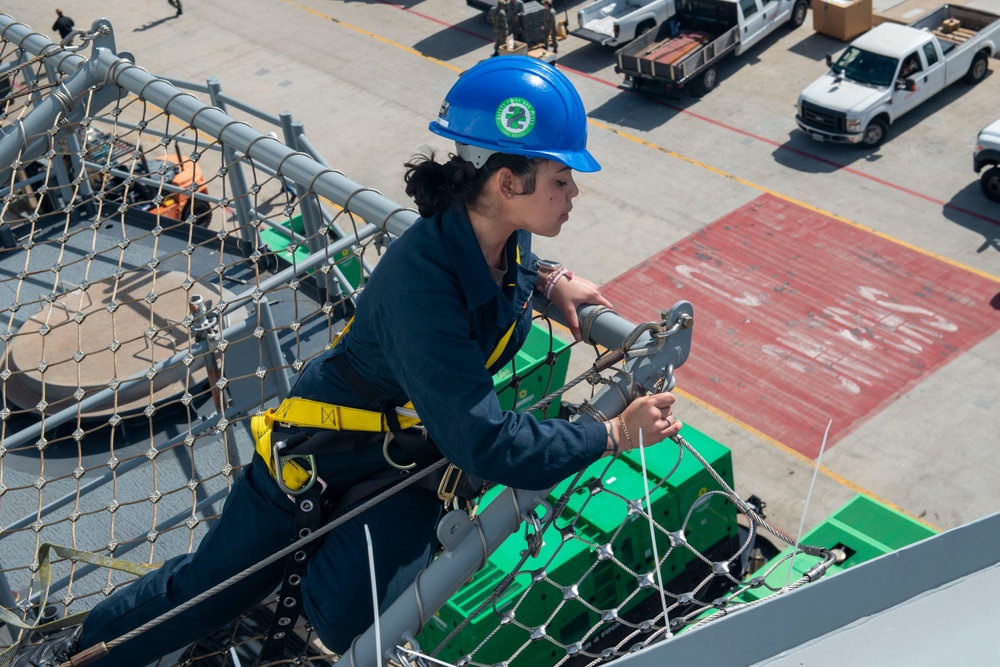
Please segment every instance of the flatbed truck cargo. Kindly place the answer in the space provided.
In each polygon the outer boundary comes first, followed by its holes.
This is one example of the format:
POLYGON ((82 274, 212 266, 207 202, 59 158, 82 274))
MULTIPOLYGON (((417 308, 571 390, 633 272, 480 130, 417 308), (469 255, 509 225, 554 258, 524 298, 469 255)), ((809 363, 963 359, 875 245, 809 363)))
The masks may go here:
POLYGON ((730 54, 740 55, 787 22, 794 29, 804 22, 808 8, 806 0, 680 0, 675 17, 662 24, 658 30, 648 32, 617 51, 615 71, 623 75, 626 84, 637 90, 659 85, 663 90, 684 88, 696 96, 704 95, 718 85, 717 63, 730 54))
POLYGON ((963 79, 972 86, 983 80, 989 70, 988 58, 995 53, 1000 34, 1000 15, 967 7, 943 5, 923 18, 908 25, 883 23, 853 41, 834 63, 832 56, 827 56, 829 71, 807 87, 799 96, 796 119, 799 128, 816 140, 856 144, 870 148, 880 145, 888 137, 888 127, 901 116, 920 105, 945 88, 963 79))
POLYGON ((578 28, 569 32, 571 35, 605 46, 620 46, 654 29, 675 15, 676 11, 676 0, 597 0, 577 11, 578 28))

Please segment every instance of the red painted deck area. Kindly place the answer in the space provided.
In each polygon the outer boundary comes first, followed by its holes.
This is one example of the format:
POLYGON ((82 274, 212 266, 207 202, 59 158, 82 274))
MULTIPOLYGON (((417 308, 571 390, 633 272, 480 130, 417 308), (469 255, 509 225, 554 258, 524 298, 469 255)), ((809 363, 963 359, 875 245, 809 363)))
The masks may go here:
POLYGON ((808 457, 817 457, 828 420, 833 419, 828 448, 928 375, 1000 328, 1000 314, 989 303, 1000 290, 1000 284, 776 197, 764 195, 601 287, 621 315, 638 322, 684 298, 694 305, 695 325, 691 356, 678 373, 678 387, 808 457))

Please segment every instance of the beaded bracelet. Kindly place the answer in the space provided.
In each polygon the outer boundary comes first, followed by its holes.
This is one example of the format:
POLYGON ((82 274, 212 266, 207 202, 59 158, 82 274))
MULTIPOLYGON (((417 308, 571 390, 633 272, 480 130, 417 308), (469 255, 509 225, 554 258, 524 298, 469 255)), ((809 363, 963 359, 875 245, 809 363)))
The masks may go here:
POLYGON ((561 278, 565 277, 570 281, 574 275, 571 269, 561 268, 547 279, 544 291, 544 295, 547 299, 550 298, 555 285, 561 278))

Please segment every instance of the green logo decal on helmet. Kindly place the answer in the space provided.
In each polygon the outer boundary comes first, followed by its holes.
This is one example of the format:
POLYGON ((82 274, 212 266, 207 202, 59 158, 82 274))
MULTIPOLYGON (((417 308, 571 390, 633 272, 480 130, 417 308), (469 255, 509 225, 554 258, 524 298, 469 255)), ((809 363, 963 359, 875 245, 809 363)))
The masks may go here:
POLYGON ((535 125, 536 116, 534 108, 528 100, 518 97, 511 97, 502 102, 498 107, 496 113, 496 123, 501 132, 510 138, 520 138, 530 133, 535 125))

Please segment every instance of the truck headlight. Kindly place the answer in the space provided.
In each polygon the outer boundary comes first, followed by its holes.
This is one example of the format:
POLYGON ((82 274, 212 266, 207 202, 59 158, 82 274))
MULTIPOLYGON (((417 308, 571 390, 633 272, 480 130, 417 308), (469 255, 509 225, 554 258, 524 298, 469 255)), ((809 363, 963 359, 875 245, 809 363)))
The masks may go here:
POLYGON ((852 118, 848 117, 846 121, 846 127, 847 131, 856 132, 861 131, 862 127, 860 118, 852 118))

